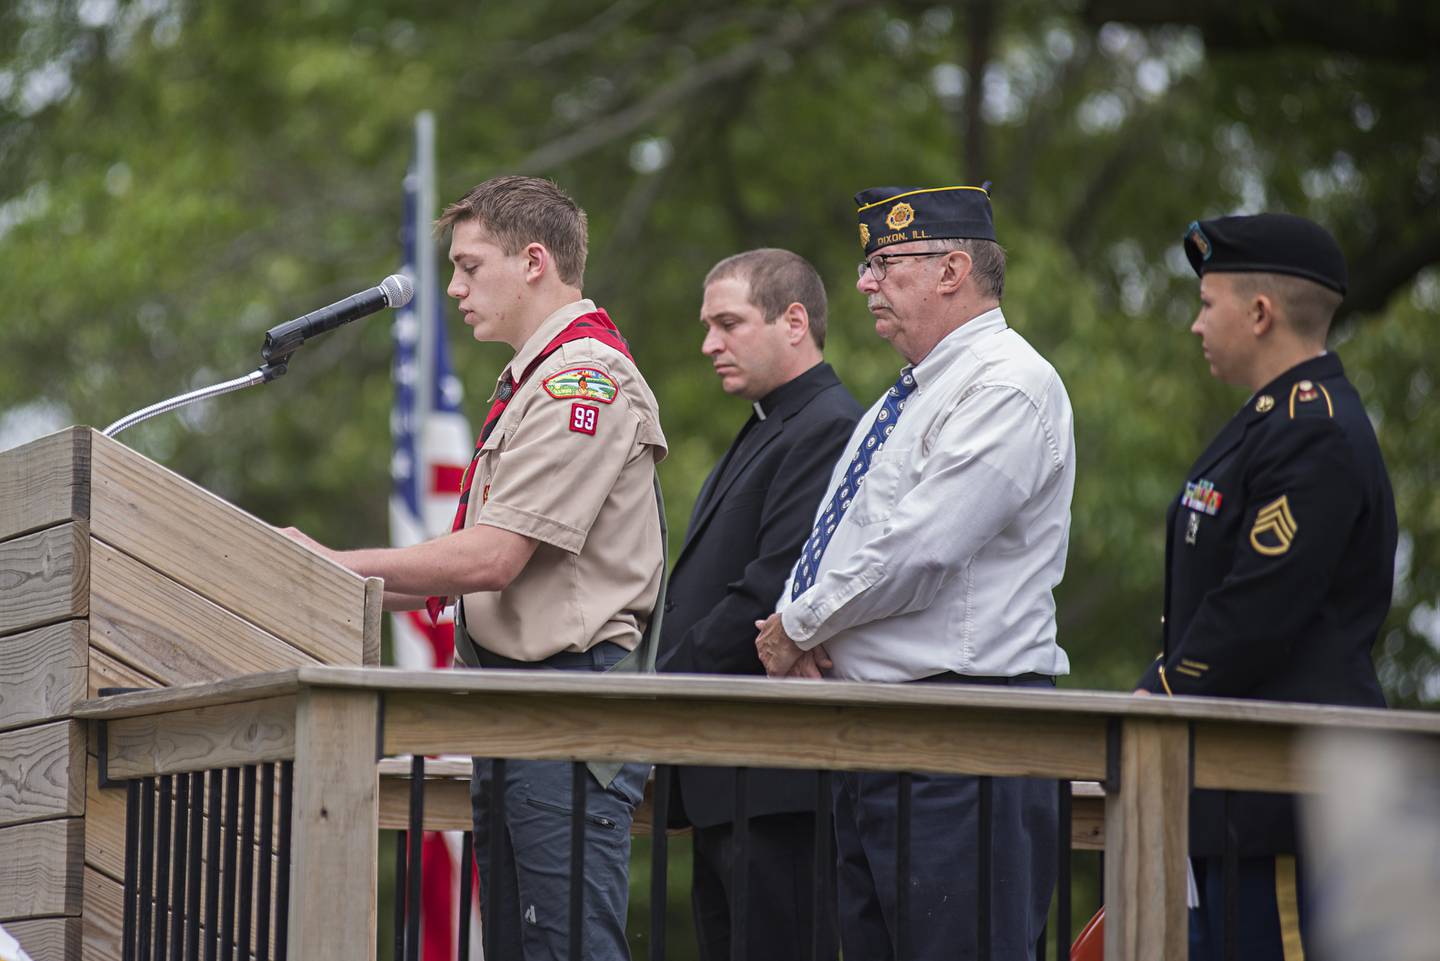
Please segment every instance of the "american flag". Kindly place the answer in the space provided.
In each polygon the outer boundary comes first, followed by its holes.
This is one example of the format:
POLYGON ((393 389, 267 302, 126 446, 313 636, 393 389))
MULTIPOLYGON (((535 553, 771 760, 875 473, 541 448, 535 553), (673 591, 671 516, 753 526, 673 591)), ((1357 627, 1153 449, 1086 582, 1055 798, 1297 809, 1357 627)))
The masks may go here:
MULTIPOLYGON (((426 184, 434 181, 428 165, 427 135, 433 144, 433 122, 426 113, 417 118, 417 163, 405 178, 403 242, 406 273, 414 280, 417 296, 397 314, 393 324, 392 491, 389 508, 392 546, 408 546, 449 532, 462 477, 471 456, 475 436, 460 409, 463 389, 450 368, 445 330, 445 301, 434 271, 434 249, 429 241, 433 202, 426 184)), ((456 957, 456 914, 461 835, 428 832, 422 842, 421 951, 423 961, 447 961, 456 957)), ((448 668, 452 661, 454 625, 448 614, 433 626, 424 610, 398 613, 392 618, 394 661, 397 666, 421 669, 448 668)))

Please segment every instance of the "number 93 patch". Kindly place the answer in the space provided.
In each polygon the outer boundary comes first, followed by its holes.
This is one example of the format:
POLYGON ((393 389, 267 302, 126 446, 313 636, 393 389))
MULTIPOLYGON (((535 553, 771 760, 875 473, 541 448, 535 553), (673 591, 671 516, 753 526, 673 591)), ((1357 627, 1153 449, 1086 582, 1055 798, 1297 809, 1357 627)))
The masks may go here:
POLYGON ((576 402, 571 405, 569 427, 571 431, 594 436, 597 428, 599 407, 576 402))

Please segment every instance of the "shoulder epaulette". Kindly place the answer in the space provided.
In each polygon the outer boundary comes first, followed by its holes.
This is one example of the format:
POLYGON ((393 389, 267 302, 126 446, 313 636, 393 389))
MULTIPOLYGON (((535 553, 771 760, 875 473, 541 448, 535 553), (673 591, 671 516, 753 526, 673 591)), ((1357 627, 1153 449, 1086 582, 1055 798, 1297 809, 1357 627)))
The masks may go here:
POLYGON ((1288 412, 1291 420, 1299 416, 1322 416, 1334 418, 1334 405, 1330 394, 1323 384, 1308 380, 1301 380, 1293 385, 1288 400, 1288 412))

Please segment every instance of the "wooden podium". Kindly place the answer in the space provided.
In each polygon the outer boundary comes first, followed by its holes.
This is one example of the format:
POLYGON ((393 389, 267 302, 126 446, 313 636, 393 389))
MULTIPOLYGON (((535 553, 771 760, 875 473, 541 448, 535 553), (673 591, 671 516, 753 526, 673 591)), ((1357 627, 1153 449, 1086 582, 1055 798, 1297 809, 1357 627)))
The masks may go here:
POLYGON ((374 665, 379 660, 382 583, 357 577, 282 536, 267 524, 96 431, 78 426, 0 454, 0 921, 37 961, 120 959, 125 792, 98 788, 95 740, 71 713, 76 703, 106 688, 162 687, 311 664, 374 665))

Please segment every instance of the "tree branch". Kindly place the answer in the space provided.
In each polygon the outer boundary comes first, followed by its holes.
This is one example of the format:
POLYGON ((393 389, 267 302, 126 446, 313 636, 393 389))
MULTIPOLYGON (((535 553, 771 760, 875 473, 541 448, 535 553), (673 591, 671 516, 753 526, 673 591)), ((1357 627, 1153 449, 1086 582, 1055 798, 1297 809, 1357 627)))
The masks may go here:
POLYGON ((1355 2, 1346 4, 1316 3, 1311 0, 1272 0, 1264 4, 1199 4, 1186 0, 1086 0, 1080 17, 1095 28, 1109 21, 1121 21, 1137 26, 1187 25, 1199 28, 1208 48, 1270 53, 1280 45, 1303 45, 1385 61, 1402 60, 1432 62, 1440 45, 1440 6, 1426 2, 1404 3, 1355 2))
POLYGON ((825 28, 842 12, 864 5, 865 0, 834 0, 811 16, 790 18, 770 35, 746 42, 702 63, 641 101, 541 146, 517 163, 514 168, 537 173, 565 164, 634 132, 689 98, 705 92, 715 84, 733 80, 754 69, 774 53, 817 41, 825 28))

